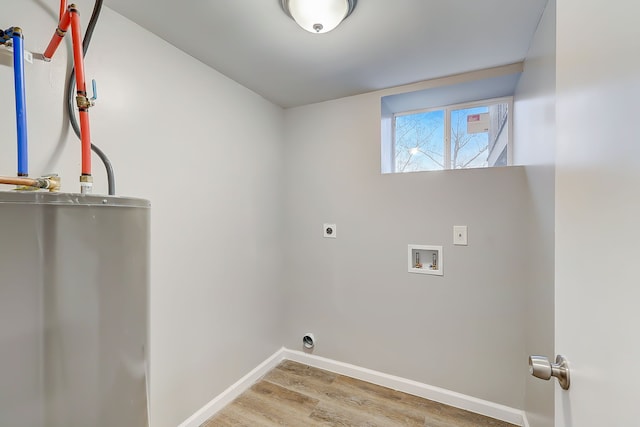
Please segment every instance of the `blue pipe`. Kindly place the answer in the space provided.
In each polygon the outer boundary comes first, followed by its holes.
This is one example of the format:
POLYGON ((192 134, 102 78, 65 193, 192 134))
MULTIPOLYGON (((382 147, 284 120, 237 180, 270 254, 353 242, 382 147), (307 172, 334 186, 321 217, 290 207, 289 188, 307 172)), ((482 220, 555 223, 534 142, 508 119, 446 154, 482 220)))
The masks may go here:
POLYGON ((24 47, 22 30, 18 27, 14 27, 12 32, 15 90, 16 110, 17 134, 18 176, 28 176, 28 154, 27 131, 26 106, 25 81, 24 64, 24 47))

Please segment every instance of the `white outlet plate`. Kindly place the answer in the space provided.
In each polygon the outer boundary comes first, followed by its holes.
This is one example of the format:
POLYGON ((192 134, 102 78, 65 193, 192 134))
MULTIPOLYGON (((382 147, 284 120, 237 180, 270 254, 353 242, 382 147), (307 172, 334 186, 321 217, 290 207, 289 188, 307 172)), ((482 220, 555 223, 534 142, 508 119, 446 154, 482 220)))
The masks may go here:
POLYGON ((337 236, 337 231, 336 224, 332 224, 326 223, 324 224, 323 225, 323 237, 326 238, 336 238, 337 236))
POLYGON ((464 246, 468 245, 467 232, 467 226, 453 226, 453 244, 456 245, 464 245, 464 246))

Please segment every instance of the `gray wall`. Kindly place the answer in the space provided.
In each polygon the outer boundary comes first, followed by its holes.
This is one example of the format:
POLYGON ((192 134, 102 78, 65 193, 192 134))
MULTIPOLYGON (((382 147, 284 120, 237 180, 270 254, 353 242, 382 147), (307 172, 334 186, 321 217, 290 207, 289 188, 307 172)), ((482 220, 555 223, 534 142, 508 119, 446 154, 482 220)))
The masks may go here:
MULTIPOLYGON (((517 163, 526 165, 525 170, 532 201, 532 233, 536 238, 530 240, 531 259, 536 259, 529 271, 531 283, 526 289, 526 336, 524 361, 528 354, 539 354, 554 357, 554 250, 555 140, 555 4, 555 0, 550 0, 540 22, 525 62, 525 68, 515 94, 514 135, 515 143, 514 158, 517 163)), ((554 407, 554 385, 528 376, 525 385, 525 408, 531 427, 553 427, 554 407)))
MULTIPOLYGON (((98 25, 86 61, 87 77, 97 79, 99 99, 91 114, 93 140, 110 155, 116 171, 119 194, 147 198, 151 200, 151 282, 150 297, 151 361, 151 419, 153 427, 174 427, 281 347, 281 242, 283 110, 225 77, 105 7, 98 25)), ((80 157, 79 142, 72 136, 63 112, 63 91, 70 55, 69 36, 51 63, 38 62, 26 66, 32 176, 54 171, 62 174, 64 191, 77 193, 80 157)), ((0 0, 3 10, 2 29, 16 24, 24 28, 26 49, 42 53, 57 24, 58 2, 0 0)), ((11 56, 0 53, 0 83, 4 84, 5 114, 0 115, 0 175, 15 175, 15 120, 12 113, 13 99, 11 56)), ((107 192, 103 168, 94 155, 96 193, 107 192)), ((94 1, 79 0, 78 4, 85 29, 94 1)))
POLYGON ((300 350, 302 333, 313 331, 318 339, 315 354, 389 373, 517 408, 523 408, 526 361, 523 366, 524 343, 524 295, 527 285, 530 204, 525 171, 520 167, 473 170, 380 175, 380 93, 374 93, 285 110, 286 221, 285 272, 287 320, 285 346, 300 350), (434 244, 444 246, 444 277, 407 273, 407 244, 434 244), (452 225, 469 226, 469 247, 452 246, 452 225), (322 239, 322 222, 337 223, 337 239, 322 239))

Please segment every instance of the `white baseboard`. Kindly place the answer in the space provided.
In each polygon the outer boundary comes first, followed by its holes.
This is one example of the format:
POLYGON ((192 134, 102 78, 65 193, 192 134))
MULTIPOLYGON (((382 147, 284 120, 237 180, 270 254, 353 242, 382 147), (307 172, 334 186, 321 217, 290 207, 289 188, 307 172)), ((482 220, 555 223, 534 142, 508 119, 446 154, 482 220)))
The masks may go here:
POLYGON ((249 388, 284 359, 284 352, 285 348, 283 347, 254 369, 235 383, 229 387, 177 427, 198 427, 249 388))
POLYGON ((311 366, 354 378, 441 403, 490 417, 524 427, 524 415, 523 411, 441 388, 432 386, 414 381, 349 364, 297 351, 284 348, 284 359, 295 361, 311 366))
POLYGON ((290 360, 382 386, 490 417, 520 426, 528 427, 529 423, 523 411, 441 388, 357 366, 297 351, 287 349, 283 347, 265 361, 223 392, 185 421, 178 427, 198 427, 230 402, 249 388, 270 370, 276 366, 283 360, 290 360))

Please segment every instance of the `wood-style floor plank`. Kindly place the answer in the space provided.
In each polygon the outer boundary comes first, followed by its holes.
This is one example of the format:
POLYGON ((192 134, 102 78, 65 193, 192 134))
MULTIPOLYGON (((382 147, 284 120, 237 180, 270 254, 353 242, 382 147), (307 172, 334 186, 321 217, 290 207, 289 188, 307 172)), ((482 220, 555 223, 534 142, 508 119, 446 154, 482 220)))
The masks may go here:
POLYGON ((327 426, 346 427, 516 427, 511 424, 380 386, 304 365, 293 361, 283 361, 249 389, 200 427, 270 427, 274 426, 313 427, 327 426))

